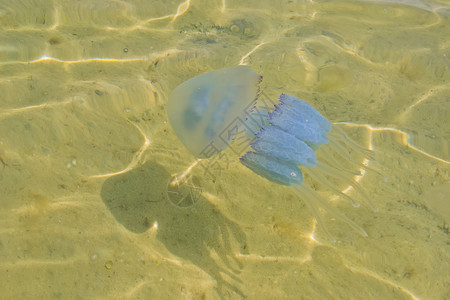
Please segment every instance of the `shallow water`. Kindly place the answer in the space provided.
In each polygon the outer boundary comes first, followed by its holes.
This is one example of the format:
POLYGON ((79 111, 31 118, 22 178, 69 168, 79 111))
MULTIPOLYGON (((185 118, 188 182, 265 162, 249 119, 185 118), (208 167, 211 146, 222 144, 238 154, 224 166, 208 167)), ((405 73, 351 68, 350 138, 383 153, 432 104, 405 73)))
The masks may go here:
MULTIPOLYGON (((447 1, 183 1, 0 1, 0 296, 5 299, 340 299, 442 299, 450 297, 448 214, 449 152, 450 7, 447 1), (172 89, 197 74, 242 63, 248 65, 265 77, 261 87, 264 99, 275 99, 282 91, 306 100, 360 144, 376 152, 376 160, 368 164, 383 175, 368 171, 359 182, 379 209, 376 213, 363 203, 359 209, 328 191, 316 186, 316 191, 369 233, 366 239, 345 224, 325 214, 326 225, 338 241, 333 244, 317 226, 311 212, 294 190, 270 183, 239 164, 240 145, 236 142, 216 158, 199 162, 189 170, 195 159, 182 145, 168 123, 165 104, 172 89), (189 184, 178 188, 167 184, 188 169, 189 184)), ((357 198, 357 193, 342 186, 338 187, 357 198)))

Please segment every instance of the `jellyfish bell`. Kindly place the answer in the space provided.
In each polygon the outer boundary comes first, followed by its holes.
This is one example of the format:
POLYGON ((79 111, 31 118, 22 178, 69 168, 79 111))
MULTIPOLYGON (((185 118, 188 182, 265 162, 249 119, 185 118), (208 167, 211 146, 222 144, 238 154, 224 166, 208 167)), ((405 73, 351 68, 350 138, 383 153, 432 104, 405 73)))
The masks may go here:
POLYGON ((254 102, 258 94, 261 77, 250 68, 246 66, 236 66, 208 72, 192 78, 182 83, 174 89, 169 98, 167 106, 167 112, 169 121, 179 139, 189 151, 198 159, 182 173, 176 174, 169 180, 167 187, 167 198, 178 207, 188 207, 194 205, 199 197, 194 197, 201 188, 191 175, 191 171, 204 158, 208 158, 225 149, 230 142, 245 118, 246 111, 254 102))
POLYGON ((167 107, 169 121, 177 136, 191 153, 198 158, 207 158, 225 149, 232 139, 236 130, 231 127, 238 118, 244 119, 246 110, 257 97, 261 77, 248 66, 241 65, 208 72, 192 78, 177 86, 170 95, 167 107))
POLYGON ((348 169, 347 165, 356 165, 363 169, 368 167, 360 163, 354 162, 348 151, 372 154, 367 150, 362 148, 345 135, 343 131, 333 127, 330 122, 308 103, 290 95, 282 94, 273 112, 267 112, 265 121, 256 134, 255 140, 251 145, 252 150, 240 158, 241 163, 257 174, 274 183, 294 187, 301 197, 311 209, 319 224, 327 235, 333 240, 335 239, 326 228, 319 212, 319 207, 323 208, 366 237, 367 233, 363 229, 332 206, 308 185, 303 183, 303 174, 299 167, 300 165, 305 170, 308 176, 348 199, 358 206, 355 200, 337 188, 331 181, 339 181, 350 185, 363 195, 369 204, 373 206, 363 189, 353 177, 362 173, 355 173, 348 169), (329 158, 324 161, 318 161, 315 153, 319 148, 324 150, 325 156, 329 158))

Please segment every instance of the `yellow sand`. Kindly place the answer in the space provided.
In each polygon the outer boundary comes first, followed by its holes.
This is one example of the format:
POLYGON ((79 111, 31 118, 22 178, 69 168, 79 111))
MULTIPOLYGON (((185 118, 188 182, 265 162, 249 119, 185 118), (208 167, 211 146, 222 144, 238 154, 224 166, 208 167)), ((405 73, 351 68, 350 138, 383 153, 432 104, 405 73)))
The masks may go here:
POLYGON ((450 258, 447 216, 440 209, 450 196, 438 203, 425 197, 448 191, 449 159, 450 25, 448 1, 410 1, 412 5, 365 1, 227 1, 88 1, 2 1, 0 10, 0 299, 431 299, 449 298, 450 258), (183 147, 168 123, 165 107, 168 96, 176 85, 198 74, 242 63, 264 76, 262 91, 265 99, 274 99, 283 91, 308 101, 365 147, 373 147, 377 161, 368 164, 387 178, 370 171, 359 181, 379 209, 377 214, 363 204, 357 209, 326 190, 317 191, 368 232, 367 239, 326 214, 327 226, 338 242, 332 243, 316 225, 311 213, 294 190, 267 182, 239 164, 236 143, 219 157, 197 163, 185 177, 193 188, 179 191, 200 197, 195 205, 183 209, 171 203, 178 200, 166 185, 187 170, 196 159, 183 147))

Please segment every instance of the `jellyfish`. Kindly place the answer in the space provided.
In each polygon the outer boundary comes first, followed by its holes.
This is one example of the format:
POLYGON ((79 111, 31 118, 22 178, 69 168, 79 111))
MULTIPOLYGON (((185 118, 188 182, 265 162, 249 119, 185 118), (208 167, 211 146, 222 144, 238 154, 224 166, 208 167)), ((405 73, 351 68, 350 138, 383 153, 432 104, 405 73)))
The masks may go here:
POLYGON ((231 124, 236 124, 235 119, 245 119, 246 110, 254 101, 258 94, 261 77, 248 66, 241 65, 233 67, 225 68, 205 73, 190 79, 177 86, 170 95, 167 107, 168 117, 171 125, 178 137, 189 151, 195 156, 201 158, 207 158, 224 150, 231 141, 237 131, 234 127, 227 129, 231 124))
POLYGON ((168 119, 178 138, 197 160, 183 172, 174 175, 170 180, 167 187, 167 198, 178 207, 191 207, 199 198, 199 182, 189 174, 203 159, 209 158, 225 149, 244 122, 236 122, 240 120, 245 120, 246 112, 253 104, 258 94, 261 77, 248 66, 240 65, 238 66, 225 68, 205 73, 192 78, 182 83, 173 90, 169 97, 167 108, 168 119))
MULTIPOLYGON (((329 178, 347 183, 362 194, 370 206, 375 207, 353 176, 362 174, 346 168, 347 165, 356 165, 363 169, 368 169, 366 165, 354 162, 349 154, 348 148, 352 152, 359 151, 369 156, 373 156, 372 152, 361 147, 354 142, 341 130, 337 128, 332 132, 332 125, 322 114, 307 102, 290 95, 282 94, 274 110, 263 114, 263 121, 260 126, 256 126, 258 130, 251 145, 251 149, 240 158, 241 163, 255 173, 270 181, 281 185, 294 187, 301 197, 310 208, 323 231, 334 241, 333 237, 324 225, 319 209, 321 207, 366 237, 367 232, 331 205, 304 182, 303 174, 299 166, 305 167, 309 176, 339 194, 351 200, 355 206, 360 206, 355 200, 335 187, 329 178), (329 148, 324 151, 329 161, 324 162, 318 161, 315 153, 321 146, 331 144, 329 148)), ((248 127, 255 128, 254 123, 248 127)))
MULTIPOLYGON (((347 183, 360 193, 369 205, 373 206, 364 190, 354 178, 362 173, 352 171, 348 166, 355 166, 363 170, 369 169, 366 165, 354 161, 350 153, 361 153, 369 158, 374 153, 361 147, 349 138, 342 130, 333 126, 321 113, 308 103, 290 95, 282 94, 273 112, 265 111, 259 123, 251 122, 253 115, 247 111, 255 105, 259 94, 259 87, 262 77, 247 66, 240 65, 209 72, 190 79, 175 88, 169 98, 167 109, 169 121, 178 137, 192 155, 200 159, 209 158, 225 149, 232 140, 237 130, 236 120, 247 119, 244 126, 252 137, 251 150, 240 158, 241 163, 258 175, 276 184, 293 187, 310 208, 324 232, 333 240, 335 240, 324 225, 319 208, 323 208, 363 235, 368 236, 364 230, 331 205, 303 181, 303 174, 300 165, 309 177, 351 201, 356 207, 359 203, 335 186, 334 181, 347 183), (324 152, 324 159, 318 161, 316 153, 319 149, 324 152)), ((171 182, 172 186, 180 183, 195 164, 171 182)))

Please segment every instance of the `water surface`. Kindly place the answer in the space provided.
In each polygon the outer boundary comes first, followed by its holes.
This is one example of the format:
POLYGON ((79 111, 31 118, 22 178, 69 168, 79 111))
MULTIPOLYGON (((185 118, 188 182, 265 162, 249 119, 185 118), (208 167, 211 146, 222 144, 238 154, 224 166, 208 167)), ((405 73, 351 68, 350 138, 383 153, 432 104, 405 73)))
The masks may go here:
MULTIPOLYGON (((6 299, 244 299, 442 299, 450 297, 448 217, 440 209, 448 199, 449 148, 450 8, 445 0, 429 1, 218 1, 0 1, 0 294, 6 299), (214 159, 197 163, 188 173, 189 183, 179 189, 166 185, 196 161, 183 146, 169 125, 165 108, 169 93, 180 83, 203 72, 244 63, 265 77, 261 89, 265 99, 274 99, 283 92, 306 100, 363 146, 375 150, 377 161, 368 163, 385 177, 369 171, 360 182, 380 211, 376 213, 364 204, 359 208, 316 185, 314 189, 367 231, 367 239, 326 214, 327 226, 339 242, 332 243, 316 225, 311 213, 295 192, 262 179, 240 164, 238 142, 214 159), (195 205, 173 205, 175 193, 196 199, 195 205), (439 202, 428 198, 439 195, 439 202)), ((344 185, 341 189, 353 195, 344 185)))

